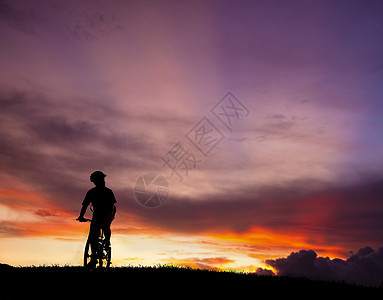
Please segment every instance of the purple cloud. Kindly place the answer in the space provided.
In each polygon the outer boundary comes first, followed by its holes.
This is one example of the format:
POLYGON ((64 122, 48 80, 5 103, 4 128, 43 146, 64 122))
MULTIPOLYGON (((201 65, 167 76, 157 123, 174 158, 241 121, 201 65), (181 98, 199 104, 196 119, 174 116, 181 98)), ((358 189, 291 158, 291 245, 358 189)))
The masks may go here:
POLYGON ((352 255, 346 260, 337 258, 333 259, 326 257, 318 257, 316 252, 312 250, 301 250, 298 252, 292 252, 287 258, 280 258, 273 260, 266 260, 266 263, 277 270, 277 275, 281 276, 304 277, 319 280, 344 281, 350 283, 377 286, 383 282, 383 247, 378 248, 375 252, 371 247, 365 247, 360 249, 357 253, 352 255))

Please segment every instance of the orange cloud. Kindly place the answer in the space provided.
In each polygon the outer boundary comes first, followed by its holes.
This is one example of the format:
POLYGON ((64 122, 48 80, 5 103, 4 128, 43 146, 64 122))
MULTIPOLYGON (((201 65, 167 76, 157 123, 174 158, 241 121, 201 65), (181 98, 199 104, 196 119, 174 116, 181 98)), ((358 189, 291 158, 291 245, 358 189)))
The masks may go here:
POLYGON ((256 229, 255 227, 244 233, 231 232, 216 234, 209 234, 208 236, 219 240, 231 242, 237 242, 248 246, 243 249, 244 251, 247 247, 248 255, 251 257, 259 259, 265 258, 276 257, 298 249, 316 249, 320 254, 332 257, 344 257, 348 250, 342 247, 309 242, 310 238, 303 232, 288 233, 282 234, 274 232, 269 229, 257 227, 256 229), (252 244, 257 251, 253 252, 252 244))

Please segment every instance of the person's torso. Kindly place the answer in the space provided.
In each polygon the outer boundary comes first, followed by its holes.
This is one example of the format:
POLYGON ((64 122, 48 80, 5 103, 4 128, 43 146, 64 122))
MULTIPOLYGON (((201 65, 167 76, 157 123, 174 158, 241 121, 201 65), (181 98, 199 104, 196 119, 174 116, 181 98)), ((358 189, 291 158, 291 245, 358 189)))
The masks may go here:
POLYGON ((90 193, 90 201, 93 207, 93 217, 92 219, 96 222, 106 222, 110 218, 112 214, 115 201, 114 198, 113 193, 110 189, 105 187, 100 188, 96 187, 89 191, 90 193))

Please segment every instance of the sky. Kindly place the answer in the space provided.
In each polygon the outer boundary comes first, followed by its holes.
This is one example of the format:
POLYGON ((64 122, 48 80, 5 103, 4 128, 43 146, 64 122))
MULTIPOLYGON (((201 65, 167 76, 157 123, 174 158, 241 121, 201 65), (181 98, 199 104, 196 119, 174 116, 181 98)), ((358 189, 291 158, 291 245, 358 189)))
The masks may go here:
MULTIPOLYGON (((203 268, 289 274, 307 255, 313 263, 338 268, 337 262, 354 266, 368 257, 372 262, 361 267, 365 273, 372 266, 381 271, 371 277, 383 282, 383 203, 383 138, 383 100, 383 3, 379 1, 125 1, 13 1, 1 0, 0 5, 0 189, 0 262, 13 265, 80 264, 89 225, 75 221, 86 193, 93 186, 88 177, 95 169, 107 173, 106 182, 117 198, 117 214, 112 226, 113 265, 176 264, 203 268), (160 174, 167 184, 163 203, 155 207, 144 205, 137 200, 138 180, 160 174)), ((157 186, 152 184, 150 192, 155 194, 157 186)))

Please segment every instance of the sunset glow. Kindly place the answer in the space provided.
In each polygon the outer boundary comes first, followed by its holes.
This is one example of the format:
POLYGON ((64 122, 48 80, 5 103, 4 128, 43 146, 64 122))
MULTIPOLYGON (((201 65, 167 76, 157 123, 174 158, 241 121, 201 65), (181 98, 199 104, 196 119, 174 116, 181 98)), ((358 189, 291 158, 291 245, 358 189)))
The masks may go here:
POLYGON ((259 267, 278 271, 265 261, 287 256, 292 252, 311 249, 323 257, 346 259, 365 245, 377 249, 382 246, 383 104, 383 41, 383 3, 379 1, 41 1, 34 2, 17 0, 0 3, 0 32, 4 41, 0 47, 0 262, 14 265, 65 264, 80 265, 90 224, 76 222, 86 191, 93 187, 88 175, 96 169, 107 173, 106 185, 113 190, 117 200, 117 214, 112 226, 113 266, 172 264, 201 268, 255 272, 259 267), (169 185, 169 193, 162 205, 150 209, 137 202, 134 195, 137 178, 149 172, 162 173, 169 185), (175 145, 181 145, 196 165, 186 171, 178 168, 182 178, 163 162, 175 145), (238 118, 214 114, 214 109, 228 92, 241 103, 238 118), (205 149, 198 149, 191 140, 199 133, 193 130, 203 118, 216 129, 215 135, 206 140, 205 149), (229 127, 219 117, 232 122, 229 127))

